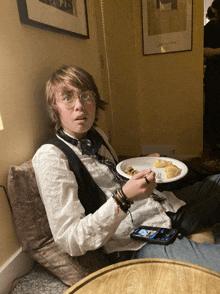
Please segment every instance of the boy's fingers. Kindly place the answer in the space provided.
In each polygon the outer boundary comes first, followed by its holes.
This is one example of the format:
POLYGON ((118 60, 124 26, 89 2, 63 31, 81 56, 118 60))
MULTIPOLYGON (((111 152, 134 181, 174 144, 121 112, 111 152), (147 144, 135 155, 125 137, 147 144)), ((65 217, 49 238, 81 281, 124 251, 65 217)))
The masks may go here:
POLYGON ((136 179, 140 179, 144 177, 145 175, 150 174, 151 170, 151 169, 147 170, 143 170, 134 175, 132 178, 138 180, 136 179))
POLYGON ((147 184, 149 184, 153 182, 155 182, 155 172, 151 172, 149 175, 149 173, 144 176, 144 178, 147 184))

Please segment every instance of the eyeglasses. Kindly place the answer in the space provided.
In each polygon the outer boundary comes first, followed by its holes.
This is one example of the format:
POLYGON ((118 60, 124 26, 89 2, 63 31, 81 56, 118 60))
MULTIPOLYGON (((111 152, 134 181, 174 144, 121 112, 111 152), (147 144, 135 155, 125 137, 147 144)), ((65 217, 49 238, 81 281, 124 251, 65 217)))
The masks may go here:
POLYGON ((81 103, 86 104, 95 104, 95 98, 96 96, 94 92, 88 90, 76 95, 73 95, 72 90, 70 93, 66 93, 64 96, 59 99, 58 100, 64 104, 68 106, 73 106, 75 104, 76 100, 76 96, 77 96, 81 103))

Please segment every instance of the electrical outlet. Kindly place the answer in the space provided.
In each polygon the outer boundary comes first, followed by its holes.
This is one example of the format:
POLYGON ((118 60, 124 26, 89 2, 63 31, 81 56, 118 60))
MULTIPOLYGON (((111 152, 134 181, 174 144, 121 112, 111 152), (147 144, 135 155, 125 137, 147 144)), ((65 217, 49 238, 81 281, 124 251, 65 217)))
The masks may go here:
POLYGON ((143 147, 142 145, 141 155, 144 156, 148 155, 149 154, 155 153, 159 153, 161 157, 166 156, 164 157, 169 157, 174 158, 175 154, 175 146, 167 145, 163 146, 159 145, 154 146, 144 145, 143 147))

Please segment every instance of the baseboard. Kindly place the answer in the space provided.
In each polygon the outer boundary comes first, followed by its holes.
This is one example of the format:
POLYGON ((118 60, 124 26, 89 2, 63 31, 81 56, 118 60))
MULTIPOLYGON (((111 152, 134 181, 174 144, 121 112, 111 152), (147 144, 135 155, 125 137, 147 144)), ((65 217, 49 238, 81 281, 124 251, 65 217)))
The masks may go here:
POLYGON ((34 261, 24 252, 23 252, 21 246, 0 268, 0 294, 8 294, 12 286, 12 284, 15 279, 20 277, 26 274, 34 265, 34 261))

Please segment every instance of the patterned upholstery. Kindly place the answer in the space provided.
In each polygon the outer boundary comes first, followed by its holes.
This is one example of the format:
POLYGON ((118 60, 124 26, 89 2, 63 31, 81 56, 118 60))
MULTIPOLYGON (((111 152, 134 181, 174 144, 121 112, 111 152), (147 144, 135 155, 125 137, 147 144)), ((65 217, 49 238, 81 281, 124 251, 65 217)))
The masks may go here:
POLYGON ((82 256, 78 257, 71 257, 66 253, 54 242, 47 218, 44 206, 39 194, 31 159, 20 166, 11 166, 9 171, 8 180, 8 193, 10 204, 11 204, 15 230, 24 251, 25 251, 35 260, 55 275, 67 285, 71 286, 72 285, 89 274, 110 264, 110 263, 105 254, 100 250, 89 252, 82 256))

